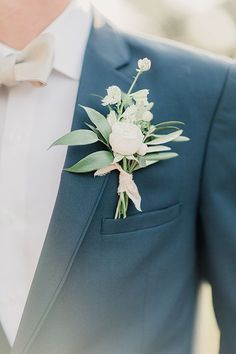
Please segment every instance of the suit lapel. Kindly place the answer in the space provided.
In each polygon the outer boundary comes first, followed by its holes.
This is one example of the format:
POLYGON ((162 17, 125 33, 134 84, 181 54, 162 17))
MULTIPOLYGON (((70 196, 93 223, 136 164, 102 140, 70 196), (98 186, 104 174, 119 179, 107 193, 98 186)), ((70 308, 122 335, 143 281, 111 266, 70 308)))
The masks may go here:
MULTIPOLYGON (((26 353, 42 325, 49 311, 65 281, 98 204, 109 176, 94 178, 93 173, 83 174, 72 174, 63 171, 59 190, 53 213, 46 238, 35 275, 20 326, 15 343, 13 347, 12 354, 26 353)), ((118 71, 122 67, 127 66, 129 59, 127 47, 119 35, 114 32, 109 26, 105 25, 98 28, 92 27, 85 55, 81 79, 72 127, 72 130, 86 127, 83 123, 89 121, 83 110, 79 107, 78 103, 92 107, 101 111, 100 99, 90 94, 105 95, 105 88, 113 84, 117 84, 126 89, 130 83, 132 76, 128 80, 118 71)), ((97 143, 91 145, 68 149, 65 165, 67 168, 89 153, 102 147, 97 143)))

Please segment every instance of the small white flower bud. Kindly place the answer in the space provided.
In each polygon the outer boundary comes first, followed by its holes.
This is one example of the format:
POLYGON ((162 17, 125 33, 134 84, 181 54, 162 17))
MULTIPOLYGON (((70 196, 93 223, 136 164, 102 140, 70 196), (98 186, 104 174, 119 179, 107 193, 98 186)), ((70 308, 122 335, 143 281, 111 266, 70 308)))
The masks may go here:
POLYGON ((148 58, 145 58, 138 60, 138 66, 139 70, 144 72, 145 71, 149 71, 151 67, 151 62, 148 58))

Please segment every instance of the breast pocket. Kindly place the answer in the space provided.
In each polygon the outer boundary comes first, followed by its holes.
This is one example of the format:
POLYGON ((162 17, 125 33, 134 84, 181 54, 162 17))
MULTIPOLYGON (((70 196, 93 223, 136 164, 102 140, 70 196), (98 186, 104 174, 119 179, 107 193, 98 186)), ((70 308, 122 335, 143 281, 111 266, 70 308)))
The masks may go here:
POLYGON ((134 231, 140 231, 157 227, 165 224, 170 222, 175 219, 179 216, 181 207, 181 203, 180 202, 161 209, 152 210, 152 211, 141 212, 137 214, 128 217, 124 219, 103 218, 101 222, 101 233, 104 237, 108 237, 117 234, 118 236, 126 233, 130 233, 134 231))

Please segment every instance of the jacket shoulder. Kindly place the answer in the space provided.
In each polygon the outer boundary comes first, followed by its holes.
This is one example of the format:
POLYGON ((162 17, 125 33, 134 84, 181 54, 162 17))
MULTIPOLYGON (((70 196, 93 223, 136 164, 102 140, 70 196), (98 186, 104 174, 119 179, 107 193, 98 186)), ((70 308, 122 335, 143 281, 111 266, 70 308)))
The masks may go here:
POLYGON ((172 40, 149 35, 137 36, 130 34, 126 33, 122 33, 121 35, 129 47, 129 48, 133 56, 137 55, 140 59, 140 55, 146 56, 145 54, 150 56, 154 59, 154 63, 158 58, 159 60, 163 59, 166 63, 170 63, 170 65, 174 61, 176 65, 179 63, 184 63, 192 66, 193 68, 196 67, 200 68, 201 66, 205 67, 212 66, 223 70, 228 68, 235 61, 223 55, 214 54, 208 51, 196 48, 189 45, 185 44, 172 40))
POLYGON ((148 57, 152 62, 152 73, 159 72, 164 70, 175 78, 181 77, 183 81, 194 78, 195 84, 205 83, 205 87, 214 85, 217 90, 218 85, 222 87, 222 82, 224 81, 228 71, 234 62, 233 60, 222 55, 216 55, 209 52, 192 47, 172 40, 151 36, 136 36, 126 33, 122 33, 123 38, 129 48, 131 60, 135 62, 133 64, 135 67, 137 60, 144 57, 148 57))
MULTIPOLYGON (((152 70, 144 76, 144 80, 150 89, 154 92, 160 92, 162 89, 167 92, 169 97, 175 97, 175 101, 184 102, 189 106, 191 105, 199 115, 204 115, 204 123, 210 120, 224 90, 228 78, 232 76, 232 71, 235 72, 235 61, 226 57, 212 54, 206 51, 196 49, 190 46, 181 44, 174 41, 151 36, 136 36, 125 33, 122 33, 123 39, 129 49, 132 67, 136 67, 138 59, 148 57, 152 63, 152 70)), ((153 99, 159 98, 154 96, 153 99)))

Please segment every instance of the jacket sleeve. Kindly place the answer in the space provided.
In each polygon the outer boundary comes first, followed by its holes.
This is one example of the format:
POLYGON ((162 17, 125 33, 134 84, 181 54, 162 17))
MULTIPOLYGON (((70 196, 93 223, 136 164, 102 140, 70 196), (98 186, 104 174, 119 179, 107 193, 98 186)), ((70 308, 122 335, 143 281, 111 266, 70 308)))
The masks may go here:
POLYGON ((212 288, 214 309, 221 335, 221 339, 220 354, 231 354, 236 353, 236 64, 229 64, 229 69, 215 113, 212 122, 208 138, 207 145, 202 174, 199 210, 200 220, 200 227, 203 244, 200 255, 203 260, 203 271, 205 276, 211 284, 212 288))

